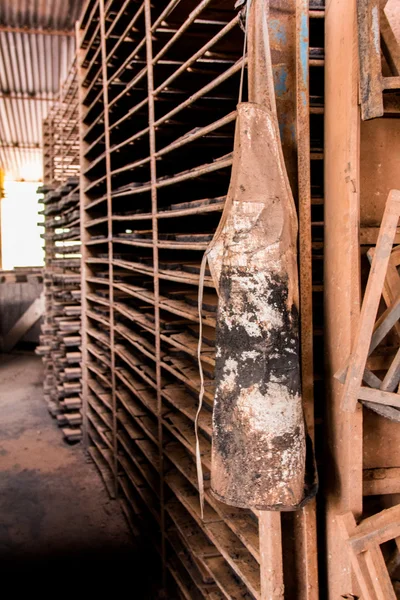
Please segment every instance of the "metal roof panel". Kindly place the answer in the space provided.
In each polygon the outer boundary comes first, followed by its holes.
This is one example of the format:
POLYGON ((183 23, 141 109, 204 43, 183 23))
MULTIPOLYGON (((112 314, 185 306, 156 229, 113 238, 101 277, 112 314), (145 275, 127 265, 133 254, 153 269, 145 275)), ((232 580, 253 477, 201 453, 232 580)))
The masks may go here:
POLYGON ((36 168, 36 178, 40 179, 42 175, 41 154, 42 123, 59 89, 60 85, 66 78, 74 57, 75 50, 74 27, 83 4, 81 0, 0 0, 0 166, 5 169, 7 178, 18 179, 26 178, 26 172, 31 177, 36 168))

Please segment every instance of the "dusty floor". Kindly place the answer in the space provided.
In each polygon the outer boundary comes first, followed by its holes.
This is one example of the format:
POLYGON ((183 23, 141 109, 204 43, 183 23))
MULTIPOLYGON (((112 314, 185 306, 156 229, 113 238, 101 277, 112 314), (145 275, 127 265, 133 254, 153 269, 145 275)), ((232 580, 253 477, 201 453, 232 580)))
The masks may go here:
POLYGON ((70 584, 86 583, 92 592, 96 587, 104 592, 109 585, 113 593, 121 586, 135 593, 131 597, 140 600, 154 597, 148 590, 146 553, 140 541, 134 541, 118 502, 109 499, 95 466, 86 459, 80 445, 70 446, 63 442, 60 430, 47 411, 42 395, 42 367, 40 359, 32 355, 14 354, 0 357, 0 579, 3 583, 6 575, 33 573, 41 578, 41 585, 45 585, 44 574, 63 582, 67 590, 70 584))

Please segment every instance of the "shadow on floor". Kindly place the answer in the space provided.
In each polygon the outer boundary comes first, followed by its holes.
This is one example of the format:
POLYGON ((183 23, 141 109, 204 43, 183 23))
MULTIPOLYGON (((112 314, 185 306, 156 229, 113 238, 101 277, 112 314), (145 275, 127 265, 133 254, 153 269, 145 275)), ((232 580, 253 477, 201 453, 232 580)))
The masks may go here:
POLYGON ((42 389, 43 373, 41 361, 36 356, 27 354, 0 355, 0 578, 3 585, 9 582, 15 592, 25 588, 31 592, 52 590, 53 594, 65 594, 123 593, 136 600, 152 600, 158 598, 158 568, 156 558, 147 547, 145 540, 132 535, 118 502, 109 498, 95 466, 85 457, 81 444, 70 446, 63 442, 60 430, 47 412, 42 389))
POLYGON ((148 551, 135 547, 141 544, 133 542, 133 547, 123 549, 104 546, 82 551, 79 547, 66 549, 61 546, 49 553, 39 546, 34 554, 0 554, 0 570, 2 585, 7 584, 34 592, 37 583, 42 591, 51 591, 51 586, 57 585, 57 591, 62 592, 64 587, 68 594, 74 590, 83 592, 89 595, 109 593, 117 594, 128 593, 130 597, 139 600, 155 600, 160 598, 160 585, 154 562, 155 557, 148 551))

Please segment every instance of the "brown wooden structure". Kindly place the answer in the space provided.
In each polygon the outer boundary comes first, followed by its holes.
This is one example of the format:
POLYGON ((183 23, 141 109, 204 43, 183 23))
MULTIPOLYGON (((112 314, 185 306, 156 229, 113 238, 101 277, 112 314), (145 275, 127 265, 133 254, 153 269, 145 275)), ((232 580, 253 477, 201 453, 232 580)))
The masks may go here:
POLYGON ((35 351, 43 357, 45 368, 44 390, 50 413, 56 418, 67 441, 75 441, 81 439, 81 370, 80 333, 81 315, 80 292, 80 275, 81 257, 80 252, 79 159, 78 93, 76 63, 74 61, 67 79, 62 86, 58 97, 43 125, 43 186, 37 190, 41 195, 44 233, 45 267, 44 273, 45 295, 45 314, 39 348, 35 351))
MULTIPOLYGON (((325 460, 331 474, 324 490, 326 499, 327 585, 329 598, 364 596, 359 587, 337 516, 350 511, 357 521, 398 503, 398 425, 357 402, 354 413, 342 410, 343 386, 334 376, 345 364, 353 349, 357 334, 361 302, 370 268, 367 254, 376 243, 389 191, 399 187, 399 177, 393 161, 398 152, 399 104, 397 94, 390 90, 379 94, 384 108, 383 118, 362 122, 358 95, 360 78, 358 50, 357 5, 355 1, 328 1, 326 6, 325 41, 326 60, 325 73, 325 252, 324 298, 327 380, 326 429, 327 448, 325 460)), ((379 62, 374 65, 380 72, 388 68, 379 50, 379 62)), ((370 11, 374 3, 360 2, 358 6, 370 11)), ((365 73, 364 56, 361 62, 361 80, 365 73)), ((384 39, 388 32, 380 32, 384 39)), ((381 302, 381 312, 386 304, 381 302)), ((396 232, 395 245, 399 241, 396 232)))
MULTIPOLYGON (((241 74, 249 59, 244 55, 242 21, 231 0, 137 0, 87 0, 77 30, 77 95, 67 85, 62 113, 52 112, 45 127, 45 181, 61 183, 80 165, 80 238, 82 242, 82 336, 81 351, 83 432, 86 448, 101 473, 111 496, 119 500, 135 531, 141 528, 156 550, 165 586, 174 597, 311 600, 361 597, 381 598, 397 575, 385 546, 383 555, 377 545, 357 547, 357 535, 375 535, 382 517, 392 533, 392 519, 400 494, 399 424, 361 404, 360 389, 371 391, 360 366, 357 385, 352 386, 351 406, 343 404, 343 383, 333 376, 350 364, 359 325, 360 308, 390 189, 400 189, 397 161, 399 146, 398 56, 395 35, 384 2, 345 0, 270 0, 268 26, 282 149, 298 215, 302 394, 308 432, 314 441, 321 483, 319 497, 299 511, 285 513, 234 508, 216 500, 209 489, 214 381, 217 296, 209 270, 205 272, 202 302, 202 369, 204 376, 204 405, 199 421, 201 459, 205 480, 205 513, 201 518, 196 470, 195 418, 201 382, 197 361, 199 281, 202 257, 219 223, 228 188, 232 162, 233 138, 241 74), (362 33, 379 7, 381 43, 360 61, 358 47, 371 48, 362 33), (372 104, 382 107, 382 118, 364 121, 372 104), (377 89, 363 85, 373 70, 377 89)), ((384 296, 377 313, 395 305, 394 279, 399 264, 395 247, 389 260, 393 278, 380 276, 384 296)), ((381 364, 376 356, 367 359, 369 337, 358 338, 370 372, 378 372, 381 364)), ((48 222, 50 236, 46 242, 48 257, 54 249, 54 226, 48 222)), ((397 321, 394 325, 393 357, 398 349, 397 321)), ((400 240, 400 229, 392 226, 395 246, 400 240)), ((395 395, 396 389, 380 390, 395 395)))
MULTIPOLYGON (((210 463, 215 330, 217 298, 210 275, 206 272, 203 302, 203 369, 205 377, 205 405, 199 423, 206 492, 205 517, 201 520, 195 466, 194 422, 200 383, 196 359, 198 328, 197 300, 201 257, 217 227, 228 188, 243 49, 243 34, 232 1, 126 2, 90 0, 85 7, 77 31, 81 135, 81 204, 83 275, 83 336, 82 345, 84 430, 88 449, 113 497, 118 497, 135 528, 142 526, 157 548, 167 585, 174 584, 181 598, 291 598, 312 600, 319 597, 315 501, 296 513, 276 513, 232 508, 212 498, 207 485, 210 463)), ((321 354, 323 161, 323 7, 321 2, 271 0, 269 25, 278 114, 286 167, 298 207, 299 231, 303 395, 309 433, 314 436, 314 391, 323 388, 322 361, 313 362, 313 345, 321 354), (312 252, 316 274, 312 277, 312 252)))

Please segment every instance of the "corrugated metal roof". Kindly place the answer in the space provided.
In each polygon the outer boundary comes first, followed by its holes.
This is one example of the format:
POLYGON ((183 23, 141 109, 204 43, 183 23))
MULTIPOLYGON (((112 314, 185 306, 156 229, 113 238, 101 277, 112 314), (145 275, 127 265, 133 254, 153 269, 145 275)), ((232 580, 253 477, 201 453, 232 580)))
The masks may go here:
POLYGON ((73 29, 75 22, 79 17, 80 12, 83 5, 83 0, 0 0, 0 24, 7 26, 20 27, 61 30, 69 30, 73 29))
POLYGON ((27 179, 39 180, 42 176, 42 153, 41 149, 42 123, 62 82, 66 77, 74 57, 75 43, 73 34, 75 24, 83 4, 82 0, 6 0, 0 0, 0 166, 5 169, 7 178, 16 180, 27 179))

